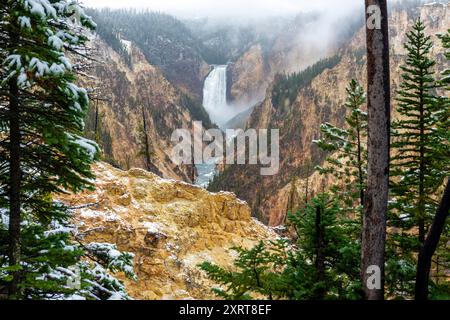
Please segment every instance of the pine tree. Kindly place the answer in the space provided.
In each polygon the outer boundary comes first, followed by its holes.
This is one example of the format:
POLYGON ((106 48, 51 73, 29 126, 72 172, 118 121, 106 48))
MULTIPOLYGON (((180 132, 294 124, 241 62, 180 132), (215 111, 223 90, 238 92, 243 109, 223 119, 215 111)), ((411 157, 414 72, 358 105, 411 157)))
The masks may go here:
POLYGON ((430 37, 425 34, 425 26, 419 18, 407 36, 408 41, 404 44, 408 54, 405 65, 401 67, 403 80, 400 86, 397 99, 398 103, 397 110, 400 116, 398 120, 393 123, 392 142, 393 154, 391 165, 391 206, 389 222, 395 231, 389 240, 389 255, 388 268, 391 293, 404 297, 412 296, 415 274, 415 256, 423 243, 433 215, 436 211, 439 201, 436 194, 449 172, 448 133, 448 104, 440 103, 441 99, 437 97, 436 92, 438 84, 434 77, 434 72, 435 61, 429 57, 433 44, 430 37))
POLYGON ((312 199, 303 212, 299 212, 290 216, 290 220, 294 227, 298 237, 297 242, 297 252, 294 266, 298 269, 294 273, 291 266, 287 269, 287 275, 291 277, 301 272, 301 278, 291 280, 298 286, 294 291, 294 298, 303 300, 308 299, 316 300, 331 299, 356 299, 361 298, 359 275, 359 243, 354 238, 354 226, 352 220, 346 217, 346 212, 340 208, 339 202, 333 195, 322 193, 312 199))
MULTIPOLYGON (((445 280, 441 285, 431 277, 432 274, 433 256, 435 256, 435 269, 436 277, 440 277, 439 269, 444 269, 444 277, 445 275, 445 263, 443 268, 439 264, 441 260, 448 261, 449 255, 447 246, 449 239, 450 227, 447 222, 449 214, 450 196, 450 180, 447 179, 447 185, 444 191, 440 205, 436 212, 431 227, 424 244, 422 246, 418 258, 415 287, 415 300, 425 300, 429 298, 448 299, 450 295, 450 286, 445 280), (441 257, 445 259, 438 259, 441 257)), ((442 138, 442 143, 436 146, 440 149, 435 150, 441 155, 437 161, 449 161, 450 157, 450 106, 449 95, 437 98, 438 110, 442 112, 442 116, 437 128, 438 134, 442 138)), ((439 35, 441 41, 445 50, 444 55, 450 62, 450 29, 445 34, 439 35)), ((440 88, 447 92, 450 91, 450 69, 446 69, 442 74, 442 78, 440 82, 440 88)), ((450 166, 448 162, 446 166, 450 166)))
POLYGON ((364 195, 366 187, 367 155, 367 113, 361 110, 366 101, 365 91, 354 78, 346 89, 347 93, 347 99, 345 105, 349 112, 349 116, 346 117, 347 128, 339 128, 331 124, 326 123, 321 126, 321 130, 323 138, 315 142, 322 150, 333 153, 326 160, 326 165, 323 167, 318 167, 320 174, 333 174, 336 184, 331 188, 333 193, 341 202, 341 207, 356 218, 361 217, 364 200, 364 195))
POLYGON ((220 297, 229 300, 249 300, 258 296, 262 296, 268 299, 280 299, 289 297, 286 286, 289 285, 285 280, 283 271, 287 260, 289 260, 289 253, 287 249, 287 243, 284 239, 277 242, 272 242, 267 245, 262 242, 250 249, 245 249, 241 247, 232 248, 237 252, 238 256, 234 263, 235 271, 227 270, 216 265, 206 262, 200 265, 200 268, 205 271, 210 279, 220 284, 223 289, 217 288, 211 290, 220 297))
MULTIPOLYGON (((74 69, 65 54, 77 55, 80 49, 88 39, 84 32, 85 28, 92 28, 96 26, 75 1, 59 0, 7 0, 0 4, 0 177, 0 209, 2 216, 0 227, 0 288, 8 285, 8 298, 60 299, 76 294, 90 299, 117 297, 127 298, 122 284, 107 274, 96 249, 80 243, 73 243, 70 226, 70 210, 52 199, 54 194, 79 191, 92 187, 91 163, 97 158, 98 148, 96 144, 82 137, 85 115, 89 102, 86 90, 75 85, 74 69), (68 269, 73 265, 81 270, 83 282, 79 289, 66 285, 74 273, 68 269), (95 256, 99 259, 92 263, 83 259, 95 256)), ((132 255, 119 253, 112 256, 113 261, 119 257, 123 263, 116 264, 111 261, 103 261, 114 271, 121 269, 128 270, 131 275, 132 255)))
POLYGON ((223 289, 212 290, 221 297, 232 300, 257 298, 262 296, 268 299, 314 300, 333 299, 357 299, 361 297, 358 262, 359 262, 358 247, 349 239, 348 225, 342 215, 338 203, 327 194, 320 194, 308 203, 305 209, 289 216, 290 221, 297 233, 298 239, 295 245, 290 243, 285 239, 267 244, 262 243, 250 249, 237 248, 238 257, 235 262, 233 270, 228 270, 209 263, 204 263, 200 266, 207 274, 209 278, 220 284, 223 289))
POLYGON ((146 169, 150 171, 155 173, 159 173, 159 171, 153 163, 152 159, 153 155, 152 145, 150 140, 148 136, 148 126, 147 119, 144 107, 142 107, 142 124, 139 129, 139 142, 141 147, 139 153, 139 155, 144 157, 144 161, 146 166, 146 169))

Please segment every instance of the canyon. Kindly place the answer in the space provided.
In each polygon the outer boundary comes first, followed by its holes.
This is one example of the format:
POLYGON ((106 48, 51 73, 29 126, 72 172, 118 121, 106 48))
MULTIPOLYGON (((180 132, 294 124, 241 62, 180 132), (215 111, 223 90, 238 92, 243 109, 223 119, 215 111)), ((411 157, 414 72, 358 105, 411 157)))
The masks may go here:
MULTIPOLYGON (((91 39, 95 61, 80 82, 91 89, 91 107, 86 123, 86 135, 98 142, 102 150, 102 161, 93 167, 97 177, 95 191, 61 198, 71 207, 93 205, 75 211, 75 220, 89 235, 87 240, 115 243, 120 250, 136 253, 135 268, 140 281, 135 282, 120 275, 132 297, 139 299, 213 299, 212 285, 197 265, 207 260, 223 267, 230 267, 236 255, 231 248, 238 246, 249 248, 260 242, 277 239, 276 227, 286 223, 286 214, 334 182, 314 171, 314 167, 322 163, 326 156, 311 142, 320 137, 320 124, 327 122, 340 126, 344 125, 346 87, 352 78, 365 85, 365 34, 361 23, 349 29, 336 31, 340 36, 325 46, 307 47, 295 35, 303 29, 307 33, 309 20, 301 17, 290 21, 275 37, 261 41, 251 39, 239 50, 230 48, 220 57, 209 62, 200 53, 213 40, 194 42, 195 28, 188 29, 166 17, 157 17, 167 21, 190 40, 183 42, 166 31, 151 40, 157 48, 149 52, 149 44, 126 30, 113 36, 114 41, 99 32, 91 39), (194 121, 202 121, 205 128, 280 129, 280 172, 273 176, 261 176, 259 165, 229 165, 210 163, 202 166, 174 164, 169 157, 174 143, 169 139, 175 129, 191 130, 194 121), (314 66, 311 78, 299 87, 293 96, 278 102, 274 94, 280 81, 280 74, 305 71, 314 66)), ((450 5, 436 3, 419 7, 394 8, 390 15, 392 91, 394 97, 400 83, 401 65, 405 59, 405 33, 419 16, 436 44, 431 53, 437 60, 437 74, 444 68, 443 51, 436 34, 445 32, 450 25, 450 5)))
MULTIPOLYGON (((309 190, 310 196, 327 187, 330 183, 329 179, 314 172, 314 167, 322 163, 326 155, 320 152, 312 142, 320 137, 320 124, 328 122, 341 127, 344 123, 345 115, 344 100, 346 96, 346 88, 352 78, 356 79, 362 84, 366 84, 365 63, 365 32, 361 28, 343 48, 338 49, 336 53, 340 61, 330 68, 325 68, 306 85, 300 87, 293 101, 288 101, 282 106, 273 105, 273 86, 267 89, 264 101, 256 106, 246 124, 246 128, 280 128, 280 173, 272 177, 260 177, 258 166, 238 166, 228 167, 210 186, 209 190, 230 190, 248 202, 256 216, 267 224, 274 226, 284 223, 290 206, 298 207, 305 198, 305 190, 309 190)), ((444 33, 450 24, 449 6, 442 4, 431 4, 414 9, 393 11, 390 16, 392 93, 393 98, 399 86, 401 73, 400 65, 405 62, 405 50, 403 46, 406 40, 405 31, 409 30, 416 19, 420 17, 426 26, 426 31, 432 38, 435 45, 430 54, 437 59, 436 75, 445 68, 442 46, 436 34, 444 33)), ((393 119, 397 118, 394 98, 393 105, 393 119)))

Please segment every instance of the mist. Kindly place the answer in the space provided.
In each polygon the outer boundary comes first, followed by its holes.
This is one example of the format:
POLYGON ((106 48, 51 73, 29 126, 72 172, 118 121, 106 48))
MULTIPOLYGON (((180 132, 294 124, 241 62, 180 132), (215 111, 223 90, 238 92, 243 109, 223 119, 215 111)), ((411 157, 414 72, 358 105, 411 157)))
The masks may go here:
POLYGON ((220 19, 232 17, 236 18, 255 19, 278 16, 293 16, 299 13, 318 10, 323 11, 333 12, 338 15, 344 12, 348 12, 362 5, 363 1, 359 0, 340 0, 342 1, 329 0, 233 0, 222 1, 210 0, 133 0, 132 3, 121 0, 82 0, 83 4, 88 7, 99 8, 107 7, 116 9, 119 8, 133 8, 146 9, 168 13, 183 18, 202 18, 206 17, 216 19, 220 19))

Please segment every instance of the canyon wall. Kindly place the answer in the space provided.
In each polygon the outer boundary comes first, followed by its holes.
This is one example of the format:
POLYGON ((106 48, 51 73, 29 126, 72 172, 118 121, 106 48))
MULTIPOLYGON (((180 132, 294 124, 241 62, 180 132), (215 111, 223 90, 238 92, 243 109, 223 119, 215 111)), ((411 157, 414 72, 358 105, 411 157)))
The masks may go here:
MULTIPOLYGON (((284 222, 293 189, 298 202, 305 198, 305 184, 308 179, 309 192, 318 193, 330 183, 313 171, 314 165, 320 164, 326 156, 311 142, 320 137, 320 125, 326 121, 338 126, 344 126, 346 111, 344 103, 347 94, 345 90, 352 78, 357 79, 364 87, 366 82, 365 32, 362 28, 345 47, 337 51, 341 59, 336 66, 325 70, 312 80, 310 84, 299 89, 296 100, 281 107, 272 104, 272 87, 268 89, 264 101, 255 108, 247 124, 247 128, 280 128, 280 173, 274 176, 266 177, 259 176, 259 166, 229 166, 211 186, 211 190, 230 190, 249 203, 254 214, 270 225, 277 225, 284 222), (295 181, 296 187, 290 184, 295 181)), ((420 16, 427 28, 426 33, 432 36, 435 44, 431 55, 437 59, 437 73, 445 68, 442 47, 435 34, 446 32, 450 25, 450 6, 441 4, 434 4, 421 7, 416 10, 394 10, 390 16, 392 96, 395 97, 401 78, 401 66, 405 60, 405 50, 402 45, 406 42, 406 33, 420 16)), ((393 118, 398 117, 395 111, 395 100, 393 100, 393 118)))

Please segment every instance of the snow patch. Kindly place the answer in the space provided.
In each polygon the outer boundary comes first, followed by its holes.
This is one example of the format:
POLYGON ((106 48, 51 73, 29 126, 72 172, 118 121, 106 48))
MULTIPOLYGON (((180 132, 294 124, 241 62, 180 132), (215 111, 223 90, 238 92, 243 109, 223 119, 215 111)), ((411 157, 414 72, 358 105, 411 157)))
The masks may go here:
POLYGON ((126 50, 128 54, 131 54, 132 44, 132 42, 127 40, 122 39, 120 40, 122 44, 126 50))
POLYGON ((147 229, 149 233, 154 234, 163 234, 162 230, 162 226, 158 223, 150 222, 144 222, 143 224, 144 228, 146 228, 147 229))

